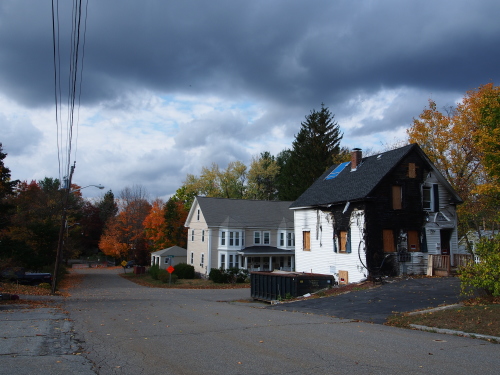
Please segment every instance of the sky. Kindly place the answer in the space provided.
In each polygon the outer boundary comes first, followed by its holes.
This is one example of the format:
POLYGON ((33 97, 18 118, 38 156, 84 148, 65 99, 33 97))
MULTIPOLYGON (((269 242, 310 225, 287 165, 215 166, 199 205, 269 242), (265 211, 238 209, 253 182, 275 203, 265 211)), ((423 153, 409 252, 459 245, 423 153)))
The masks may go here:
POLYGON ((275 155, 290 146, 310 110, 320 110, 322 102, 333 113, 343 135, 341 146, 375 152, 406 138, 406 130, 432 99, 440 109, 456 105, 467 91, 491 82, 498 85, 500 72, 500 2, 496 0, 355 0, 213 0, 209 1, 121 0, 83 0, 78 65, 70 73, 72 2, 55 0, 58 59, 54 64, 52 0, 0 0, 0 142, 8 155, 4 161, 15 179, 29 182, 47 177, 62 178, 70 165, 75 165, 73 182, 81 186, 102 184, 104 191, 91 187, 81 190, 85 198, 98 197, 110 188, 116 196, 124 188, 139 185, 146 189, 151 199, 158 197, 166 199, 180 187, 188 174, 199 175, 202 167, 216 163, 222 168, 236 159, 249 166, 252 158, 265 150, 275 155), (69 74, 76 71, 78 76, 74 111, 68 110, 69 74), (72 138, 68 143, 68 129, 72 123, 72 138), (55 89, 55 71, 61 84, 55 89))

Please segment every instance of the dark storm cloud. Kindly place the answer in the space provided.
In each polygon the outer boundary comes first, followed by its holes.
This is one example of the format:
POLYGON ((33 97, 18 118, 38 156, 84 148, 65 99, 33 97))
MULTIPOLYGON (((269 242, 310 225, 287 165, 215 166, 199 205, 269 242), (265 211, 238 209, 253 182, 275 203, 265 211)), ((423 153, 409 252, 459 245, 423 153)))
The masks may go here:
MULTIPOLYGON (((144 88, 160 92, 213 93, 222 96, 256 97, 265 100, 309 107, 323 101, 334 104, 352 92, 361 89, 367 92, 404 85, 443 91, 463 91, 498 78, 500 24, 496 18, 500 10, 500 3, 496 1, 469 2, 459 1, 386 1, 382 2, 364 1, 251 1, 192 1, 176 2, 122 1, 89 1, 84 67, 85 71, 84 101, 114 100, 126 92, 144 88)), ((53 102, 52 51, 50 4, 46 1, 2 1, 0 32, 0 78, 5 90, 26 106, 53 102)), ((68 6, 60 4, 61 23, 70 16, 68 6)))

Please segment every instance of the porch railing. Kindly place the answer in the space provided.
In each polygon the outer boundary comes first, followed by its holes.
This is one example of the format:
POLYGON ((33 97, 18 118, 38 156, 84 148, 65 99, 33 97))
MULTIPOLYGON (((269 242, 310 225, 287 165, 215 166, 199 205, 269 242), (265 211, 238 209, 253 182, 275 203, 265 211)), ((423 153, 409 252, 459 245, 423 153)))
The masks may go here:
POLYGON ((450 255, 432 255, 432 254, 428 256, 428 273, 427 271, 428 276, 451 276, 451 272, 450 255))
POLYGON ((454 254, 454 267, 458 268, 459 267, 465 266, 470 263, 472 263, 476 260, 474 260, 474 256, 471 254, 454 254))

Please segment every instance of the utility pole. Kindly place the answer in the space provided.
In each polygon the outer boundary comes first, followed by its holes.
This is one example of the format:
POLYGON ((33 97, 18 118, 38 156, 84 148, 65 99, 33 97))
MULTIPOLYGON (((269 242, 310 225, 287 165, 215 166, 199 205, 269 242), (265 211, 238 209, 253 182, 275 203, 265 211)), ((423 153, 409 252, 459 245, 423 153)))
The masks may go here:
POLYGON ((52 294, 55 294, 59 265, 62 254, 64 231, 66 225, 67 211, 67 205, 69 197, 71 190, 71 186, 72 178, 76 162, 71 167, 70 172, 64 194, 62 204, 62 209, 61 222, 59 234, 58 244, 55 263, 54 272, 52 283, 52 294))

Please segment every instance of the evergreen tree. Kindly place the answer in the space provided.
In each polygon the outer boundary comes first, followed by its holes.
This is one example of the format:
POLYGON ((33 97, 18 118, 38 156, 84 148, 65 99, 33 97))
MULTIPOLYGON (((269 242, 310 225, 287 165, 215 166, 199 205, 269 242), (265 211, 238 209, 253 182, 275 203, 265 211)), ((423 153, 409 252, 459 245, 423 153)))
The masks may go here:
POLYGON ((333 164, 334 158, 340 153, 340 142, 343 136, 340 132, 339 124, 334 121, 334 116, 323 103, 319 111, 314 110, 307 116, 305 121, 301 123, 301 128, 292 144, 292 150, 285 150, 278 158, 278 162, 280 166, 279 189, 279 198, 282 200, 295 200, 320 176, 333 164))
POLYGON ((9 217, 8 212, 13 206, 7 202, 7 197, 11 196, 14 192, 14 188, 18 181, 11 181, 11 173, 10 169, 5 166, 3 161, 7 155, 3 150, 2 143, 0 143, 0 229, 8 225, 9 221, 9 217))
POLYGON ((118 207, 115 201, 114 195, 112 191, 113 190, 109 190, 104 196, 101 201, 96 204, 99 209, 99 215, 102 222, 105 225, 109 219, 116 216, 118 212, 118 207))

